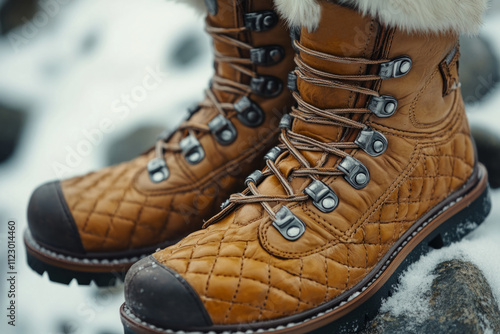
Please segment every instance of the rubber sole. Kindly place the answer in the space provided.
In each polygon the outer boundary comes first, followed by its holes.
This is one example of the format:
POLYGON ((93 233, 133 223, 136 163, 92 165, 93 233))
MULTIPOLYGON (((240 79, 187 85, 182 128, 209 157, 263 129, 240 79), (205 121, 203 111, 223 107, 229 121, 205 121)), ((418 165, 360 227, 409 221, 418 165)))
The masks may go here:
POLYGON ((491 203, 485 166, 479 165, 476 180, 465 189, 450 197, 449 201, 440 204, 402 237, 396 244, 393 251, 384 258, 379 269, 374 269, 373 278, 367 283, 357 286, 344 296, 342 302, 333 301, 298 315, 258 324, 247 324, 228 326, 212 326, 211 328, 189 329, 177 332, 174 330, 162 329, 142 321, 123 304, 120 311, 125 334, 158 334, 173 333, 182 334, 197 333, 232 333, 236 332, 250 334, 254 333, 293 334, 313 333, 318 334, 347 333, 355 333, 365 328, 368 322, 376 316, 383 300, 392 294, 393 289, 398 283, 399 276, 413 263, 432 250, 447 246, 460 240, 480 225, 488 215, 491 209, 491 203))
POLYGON ((106 287, 113 286, 119 281, 123 281, 128 270, 132 265, 143 257, 151 254, 149 253, 139 256, 135 256, 130 258, 112 259, 78 258, 56 253, 45 248, 37 243, 33 238, 28 229, 24 236, 24 242, 26 247, 27 261, 29 267, 42 276, 46 271, 50 281, 62 284, 69 285, 74 279, 80 285, 90 285, 92 281, 99 287, 106 287))
POLYGON ((27 262, 30 268, 40 275, 42 276, 46 271, 50 281, 62 284, 69 285, 73 280, 77 281, 78 285, 90 285, 92 281, 99 287, 106 287, 115 286, 118 281, 123 282, 126 272, 98 273, 93 273, 74 271, 50 265, 39 260, 28 252, 27 255, 27 262))

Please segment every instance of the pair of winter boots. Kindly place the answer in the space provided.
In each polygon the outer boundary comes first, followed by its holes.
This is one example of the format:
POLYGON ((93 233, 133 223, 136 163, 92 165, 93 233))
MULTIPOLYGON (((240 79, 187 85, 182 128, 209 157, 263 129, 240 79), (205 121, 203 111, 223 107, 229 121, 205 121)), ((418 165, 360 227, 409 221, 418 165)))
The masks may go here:
POLYGON ((482 1, 465 0, 456 11, 448 7, 450 0, 385 2, 380 0, 306 1, 264 0, 195 0, 207 8, 207 31, 214 39, 215 73, 205 98, 176 131, 160 139, 151 150, 129 162, 77 178, 45 184, 34 192, 28 210, 29 229, 25 236, 29 265, 40 274, 47 271, 51 280, 68 283, 74 278, 81 284, 109 285, 126 274, 125 303, 120 310, 126 333, 142 334, 182 332, 211 333, 307 333, 323 327, 330 332, 360 328, 376 313, 382 299, 388 295, 399 274, 430 249, 459 240, 472 229, 471 221, 481 223, 490 211, 486 169, 478 163, 461 96, 458 69, 460 33, 475 33, 485 6, 482 1))

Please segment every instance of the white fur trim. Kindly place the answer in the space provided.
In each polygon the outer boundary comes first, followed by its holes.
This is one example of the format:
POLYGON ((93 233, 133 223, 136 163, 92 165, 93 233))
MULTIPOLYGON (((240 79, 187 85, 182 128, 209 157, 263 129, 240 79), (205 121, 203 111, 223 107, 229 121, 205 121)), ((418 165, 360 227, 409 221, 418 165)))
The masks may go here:
POLYGON ((320 20, 321 14, 321 8, 319 4, 314 0, 274 0, 275 4, 277 10, 283 18, 287 21, 290 26, 303 26, 307 28, 311 31, 317 28, 320 20))
MULTIPOLYGON (((338 0, 339 3, 346 4, 358 8, 362 13, 376 17, 383 23, 389 26, 396 27, 409 32, 444 32, 452 30, 458 33, 473 35, 478 32, 482 22, 482 16, 487 7, 488 0, 338 0)), ((291 25, 298 25, 313 29, 318 26, 321 16, 319 3, 315 0, 274 0, 278 10, 291 25)))

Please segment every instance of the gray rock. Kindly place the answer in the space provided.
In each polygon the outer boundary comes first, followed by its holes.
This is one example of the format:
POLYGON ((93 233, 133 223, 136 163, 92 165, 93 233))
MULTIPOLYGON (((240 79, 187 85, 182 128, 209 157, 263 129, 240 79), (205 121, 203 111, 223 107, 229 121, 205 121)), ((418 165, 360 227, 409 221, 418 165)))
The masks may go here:
POLYGON ((486 128, 475 126, 471 128, 472 135, 475 140, 477 148, 479 160, 481 162, 485 165, 488 171, 490 187, 494 188, 500 188, 500 164, 498 158, 500 155, 500 136, 496 133, 486 128))
POLYGON ((6 161, 14 152, 19 142, 22 130, 24 126, 26 119, 25 113, 20 111, 5 107, 0 106, 0 163, 6 161))
POLYGON ((197 31, 189 31, 183 34, 185 35, 179 37, 179 40, 175 43, 173 48, 169 52, 169 56, 168 63, 169 68, 185 68, 190 66, 196 62, 204 53, 209 52, 206 48, 205 39, 201 33, 197 31))
POLYGON ((38 10, 38 0, 8 0, 0 4, 0 33, 5 34, 17 27, 25 23, 26 20, 30 20, 38 10))
POLYGON ((155 126, 151 125, 152 126, 141 126, 117 139, 108 146, 107 161, 109 165, 113 165, 130 160, 145 152, 148 149, 154 146, 159 136, 165 129, 164 127, 155 126))
POLYGON ((460 40, 461 46, 460 73, 460 77, 464 99, 467 104, 473 104, 478 102, 488 94, 496 85, 500 81, 499 64, 499 60, 488 40, 481 36, 475 38, 463 37, 460 40))
POLYGON ((424 321, 417 321, 407 316, 394 316, 388 313, 378 315, 362 333, 366 334, 427 333, 447 333, 451 334, 474 333, 486 333, 488 329, 495 333, 500 333, 500 310, 489 285, 479 269, 473 264, 457 260, 440 263, 434 271, 436 276, 431 287, 429 304, 432 314, 424 321))
POLYGON ((57 334, 76 334, 80 332, 81 332, 81 326, 76 321, 67 319, 65 319, 58 322, 57 327, 57 334))

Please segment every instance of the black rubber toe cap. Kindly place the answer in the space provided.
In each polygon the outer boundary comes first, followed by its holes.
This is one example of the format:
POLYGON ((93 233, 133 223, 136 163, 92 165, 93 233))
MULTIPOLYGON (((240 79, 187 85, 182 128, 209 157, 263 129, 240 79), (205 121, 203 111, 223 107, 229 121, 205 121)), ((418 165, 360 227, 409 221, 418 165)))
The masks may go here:
POLYGON ((125 294, 126 304, 133 313, 142 320, 153 325, 163 328, 176 330, 185 329, 205 328, 212 325, 211 319, 202 302, 192 287, 177 273, 171 269, 160 264, 152 255, 141 260, 132 266, 127 275, 125 281, 125 294))
POLYGON ((31 234, 35 240, 43 246, 57 252, 76 255, 85 253, 76 225, 64 198, 59 180, 42 185, 33 192, 28 207, 28 223, 31 234))

